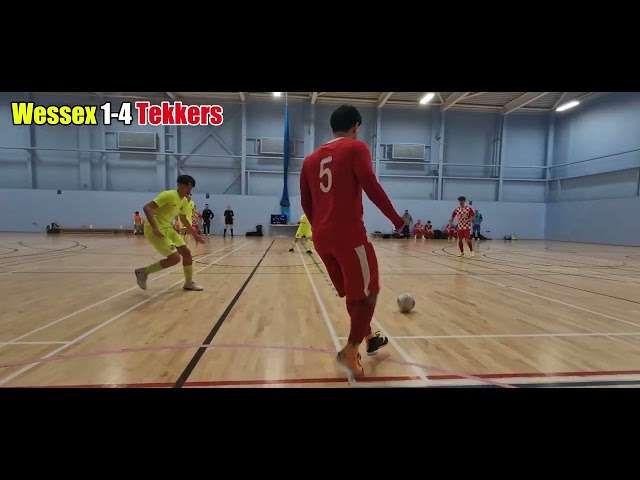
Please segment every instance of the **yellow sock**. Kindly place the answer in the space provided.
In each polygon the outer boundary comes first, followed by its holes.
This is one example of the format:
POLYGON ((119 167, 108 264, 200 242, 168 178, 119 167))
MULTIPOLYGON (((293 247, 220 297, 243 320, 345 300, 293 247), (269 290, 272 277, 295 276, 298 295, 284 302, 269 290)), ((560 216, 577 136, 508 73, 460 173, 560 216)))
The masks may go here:
POLYGON ((162 268, 159 261, 155 263, 150 265, 145 268, 147 274, 151 274, 159 271, 163 269, 162 268))
POLYGON ((310 239, 308 240, 307 241, 307 250, 312 250, 314 249, 314 245, 312 240, 310 239))
POLYGON ((293 249, 295 248, 295 245, 296 243, 297 242, 293 241, 290 248, 293 249))
POLYGON ((193 266, 191 265, 187 266, 183 266, 183 269, 186 281, 187 280, 191 280, 193 275, 193 266))

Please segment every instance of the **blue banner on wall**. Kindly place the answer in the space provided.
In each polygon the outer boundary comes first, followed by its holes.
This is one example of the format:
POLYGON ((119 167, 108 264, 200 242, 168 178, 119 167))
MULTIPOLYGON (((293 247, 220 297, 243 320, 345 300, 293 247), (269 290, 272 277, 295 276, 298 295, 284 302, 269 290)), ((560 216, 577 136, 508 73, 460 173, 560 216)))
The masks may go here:
POLYGON ((283 166, 283 191, 280 205, 282 214, 287 216, 288 223, 290 219, 290 203, 288 193, 288 172, 290 157, 289 123, 288 105, 285 105, 284 118, 284 133, 283 166))

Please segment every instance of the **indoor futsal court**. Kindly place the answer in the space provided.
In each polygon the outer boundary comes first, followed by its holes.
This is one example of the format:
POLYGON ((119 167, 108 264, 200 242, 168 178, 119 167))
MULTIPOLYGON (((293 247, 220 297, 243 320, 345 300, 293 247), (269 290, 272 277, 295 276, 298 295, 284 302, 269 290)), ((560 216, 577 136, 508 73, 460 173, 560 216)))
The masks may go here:
MULTIPOLYGON (((0 388, 634 388, 640 386, 640 126, 640 93, 634 92, 129 92, 48 93, 0 93, 0 341, 0 388), (335 112, 343 105, 355 106, 362 120, 356 133, 370 152, 347 177, 326 157, 311 178, 325 194, 345 178, 375 178, 397 211, 391 222, 365 193, 363 221, 377 257, 381 289, 370 329, 389 340, 374 356, 361 344, 363 377, 346 372, 335 358, 350 336, 350 315, 310 237, 312 227, 304 215, 303 164, 317 149, 334 141, 335 112), (28 105, 49 106, 95 105, 99 122, 95 125, 63 125, 52 119, 28 125, 28 105), (164 110, 152 121, 151 109, 162 102, 195 106, 203 121, 183 125, 164 110), (407 293, 416 304, 404 313, 398 300, 407 293), (149 104, 144 122, 136 102, 143 100, 149 104), (192 265, 184 264, 183 240, 191 253, 192 265), (198 243, 189 230, 198 231, 203 243, 198 243), (149 214, 159 224, 157 232, 148 220, 149 214), (466 237, 472 227, 478 239, 466 237)), ((335 246, 353 234, 349 227, 337 233, 335 246)), ((371 276, 360 255, 362 281, 371 276)), ((363 213, 344 204, 345 212, 363 213)))
POLYGON ((367 377, 350 380, 334 362, 334 353, 348 334, 348 318, 319 261, 299 248, 290 254, 288 238, 209 238, 206 244, 194 247, 196 278, 206 291, 183 293, 180 267, 159 274, 144 292, 136 286, 130 262, 145 263, 158 255, 139 238, 73 236, 48 239, 38 235, 1 234, 0 286, 9 301, 3 314, 0 354, 1 386, 203 387, 328 387, 549 386, 633 386, 640 384, 637 351, 640 346, 640 305, 637 294, 640 283, 640 248, 534 241, 482 243, 476 258, 456 258, 453 244, 440 240, 375 240, 383 285, 373 326, 389 335, 390 344, 375 357, 362 356, 367 377), (398 312, 395 297, 406 290, 416 297, 416 308, 406 316, 398 312))

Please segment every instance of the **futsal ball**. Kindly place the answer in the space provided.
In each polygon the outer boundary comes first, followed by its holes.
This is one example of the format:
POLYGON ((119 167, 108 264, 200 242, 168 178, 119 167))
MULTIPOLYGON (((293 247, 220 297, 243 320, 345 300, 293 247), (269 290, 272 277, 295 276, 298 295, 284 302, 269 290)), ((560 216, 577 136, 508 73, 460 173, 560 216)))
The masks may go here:
POLYGON ((415 305, 415 301, 411 294, 407 293, 402 293, 404 294, 399 295, 397 299, 397 303, 401 313, 408 313, 413 309, 415 305))

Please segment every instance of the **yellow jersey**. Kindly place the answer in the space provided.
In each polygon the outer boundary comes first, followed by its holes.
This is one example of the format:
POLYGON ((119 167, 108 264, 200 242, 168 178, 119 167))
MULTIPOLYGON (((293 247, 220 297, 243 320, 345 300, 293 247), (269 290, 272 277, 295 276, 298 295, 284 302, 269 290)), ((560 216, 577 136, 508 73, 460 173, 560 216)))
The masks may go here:
POLYGON ((154 213, 154 217, 159 229, 171 229, 172 219, 177 215, 186 214, 190 214, 190 202, 187 197, 181 198, 180 197, 177 190, 168 190, 160 193, 154 200, 154 201, 158 206, 154 213))
POLYGON ((300 217, 299 222, 300 227, 310 229, 311 227, 311 226, 305 213, 300 217))

